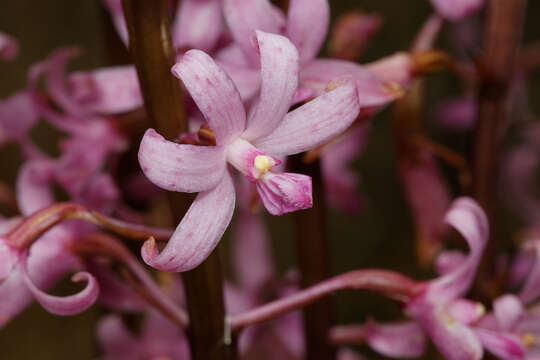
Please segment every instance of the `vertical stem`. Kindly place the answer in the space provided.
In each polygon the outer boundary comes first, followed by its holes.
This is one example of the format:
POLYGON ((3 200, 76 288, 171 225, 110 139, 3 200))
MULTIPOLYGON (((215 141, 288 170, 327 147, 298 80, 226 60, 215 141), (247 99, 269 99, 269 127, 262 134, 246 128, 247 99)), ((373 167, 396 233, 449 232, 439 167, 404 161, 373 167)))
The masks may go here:
POLYGON ((494 281, 488 281, 494 269, 494 256, 496 246, 493 239, 495 220, 495 212, 498 184, 500 156, 509 115, 509 87, 515 73, 516 62, 521 40, 526 0, 489 0, 488 5, 484 37, 484 58, 481 64, 482 80, 478 96, 479 106, 478 116, 473 153, 473 194, 485 211, 492 227, 491 240, 485 253, 476 287, 481 297, 491 298, 496 296, 495 289, 490 289, 494 281))
MULTIPOLYGON (((330 277, 329 248, 326 235, 325 217, 326 211, 324 196, 324 188, 319 160, 309 164, 303 163, 301 154, 288 158, 294 171, 311 176, 313 184, 313 208, 294 213, 298 265, 301 273, 301 286, 305 288, 316 284, 330 277)), ((307 359, 311 360, 316 359, 327 360, 335 357, 335 349, 328 343, 328 333, 332 325, 333 319, 332 302, 330 298, 325 298, 303 309, 303 318, 306 343, 306 351, 307 359)))
MULTIPOLYGON (((171 75, 170 70, 175 61, 175 55, 171 40, 168 5, 168 0, 122 0, 130 39, 130 51, 136 66, 147 113, 158 132, 170 139, 187 130, 187 124, 179 81, 171 75)), ((223 342, 225 312, 224 308, 222 274, 218 255, 215 251, 205 262, 195 269, 183 274, 190 320, 189 331, 192 359, 200 360, 227 359, 229 350, 223 342)), ((169 194, 169 201, 174 220, 179 223, 186 210, 189 199, 184 194, 172 192, 169 194)))

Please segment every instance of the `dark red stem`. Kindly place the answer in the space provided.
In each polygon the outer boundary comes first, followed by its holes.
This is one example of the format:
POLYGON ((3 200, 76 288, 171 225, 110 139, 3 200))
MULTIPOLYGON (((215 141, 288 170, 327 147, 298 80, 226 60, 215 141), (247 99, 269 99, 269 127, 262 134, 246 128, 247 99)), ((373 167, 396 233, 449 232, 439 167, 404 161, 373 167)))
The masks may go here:
MULTIPOLYGON (((423 284, 415 281, 403 275, 392 271, 380 270, 356 270, 339 275, 297 292, 291 295, 272 302, 252 310, 231 317, 230 322, 231 328, 236 331, 249 325, 265 321, 285 313, 305 307, 337 291, 344 290, 366 290, 375 292, 400 302, 406 303, 413 297, 417 296, 423 289, 423 284)), ((328 333, 324 334, 327 338, 328 333)))

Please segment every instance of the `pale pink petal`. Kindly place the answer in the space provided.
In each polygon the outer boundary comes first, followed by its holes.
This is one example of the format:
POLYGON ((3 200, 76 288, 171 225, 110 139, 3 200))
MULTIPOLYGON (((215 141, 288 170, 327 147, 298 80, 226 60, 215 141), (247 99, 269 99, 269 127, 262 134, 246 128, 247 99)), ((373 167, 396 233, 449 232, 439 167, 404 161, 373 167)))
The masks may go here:
POLYGON ((453 360, 481 360, 484 352, 481 344, 474 331, 467 326, 457 321, 448 313, 443 309, 436 310, 432 309, 427 309, 417 314, 417 318, 439 351, 446 359, 453 360))
POLYGON ((475 123, 477 112, 477 103, 475 98, 469 94, 469 95, 462 96, 446 100, 437 105, 433 116, 435 122, 445 129, 456 131, 467 131, 473 129, 475 123))
POLYGON ((217 245, 232 218, 235 202, 235 192, 231 176, 227 173, 215 188, 199 193, 197 197, 180 223, 164 250, 159 254, 155 241, 149 240, 143 246, 141 253, 145 262, 151 266, 164 271, 175 272, 187 271, 197 266, 208 257, 217 245))
POLYGON ((208 52, 214 48, 223 30, 223 21, 220 0, 183 0, 177 8, 175 20, 171 30, 173 41, 175 48, 193 48, 202 50, 208 52))
POLYGON ((270 1, 266 0, 223 0, 223 10, 226 21, 235 41, 240 47, 251 64, 255 65, 258 61, 256 51, 252 44, 252 40, 255 30, 278 34, 284 30, 285 24, 284 15, 274 8, 270 1))
POLYGON ((521 341, 517 336, 505 333, 501 333, 489 330, 477 328, 476 333, 485 348, 500 359, 509 360, 514 360, 523 359, 527 353, 521 341))
POLYGON ((99 287, 95 278, 90 274, 86 272, 81 272, 76 274, 72 277, 72 281, 77 282, 85 281, 87 283, 84 289, 75 295, 61 297, 49 295, 41 290, 34 284, 27 271, 27 257, 25 254, 21 259, 19 268, 23 277, 24 282, 39 303, 49 312, 58 315, 71 315, 79 313, 86 310, 95 303, 99 295, 99 287))
POLYGON ((221 66, 224 64, 231 65, 242 68, 249 68, 250 65, 240 47, 235 43, 233 43, 219 50, 215 53, 214 58, 221 66))
POLYGON ((468 16, 473 13, 479 10, 484 4, 484 0, 431 0, 431 1, 437 12, 447 19, 452 21, 456 21, 468 16))
POLYGON ((10 274, 13 269, 17 263, 19 257, 17 251, 10 246, 3 238, 0 238, 0 283, 6 279, 10 274))
POLYGON ((225 145, 232 141, 244 131, 246 120, 244 107, 239 93, 230 77, 205 53, 199 50, 190 50, 173 66, 172 71, 175 76, 181 79, 211 128, 215 135, 218 145, 225 145))
POLYGON ((233 65, 223 62, 219 62, 219 64, 226 72, 230 76, 239 92, 241 97, 243 101, 250 101, 257 94, 260 87, 261 81, 260 71, 257 69, 253 69, 246 66, 240 65, 233 65))
POLYGON ((245 289, 254 290, 261 286, 275 274, 275 272, 271 254, 270 241, 263 219, 260 215, 250 213, 245 210, 241 210, 236 216, 234 224, 234 239, 233 250, 236 278, 239 284, 245 289))
POLYGON ((99 320, 97 327, 97 337, 100 345, 104 352, 105 359, 110 360, 130 360, 135 359, 140 355, 141 347, 134 335, 126 327, 122 321, 121 317, 117 315, 109 315, 99 320))
POLYGON ((454 301, 448 306, 448 310, 451 316, 457 321, 463 324, 468 325, 475 323, 481 319, 485 314, 485 307, 481 303, 461 298, 454 301))
POLYGON ((283 315, 279 318, 274 320, 273 329, 275 333, 281 340, 282 344, 284 344, 288 351, 298 359, 305 359, 305 348, 306 348, 304 336, 304 331, 302 317, 303 315, 301 311, 295 311, 283 315))
POLYGON ((468 243, 470 250, 467 260, 462 263, 460 267, 449 273, 431 282, 429 286, 428 295, 434 301, 446 299, 454 299, 463 295, 469 288, 473 280, 489 235, 489 229, 486 215, 477 203, 473 199, 463 197, 454 201, 450 209, 446 215, 445 221, 459 232, 468 243))
POLYGON ((302 63, 306 63, 316 57, 325 39, 328 29, 330 17, 330 10, 328 0, 291 0, 289 4, 286 35, 293 43, 297 47, 300 57, 302 63))
POLYGON ((330 53, 333 57, 345 60, 354 61, 360 58, 372 37, 378 32, 382 25, 383 21, 381 16, 374 14, 368 14, 361 11, 350 11, 338 17, 332 27, 332 33, 329 42, 329 47, 330 53))
POLYGON ((216 186, 223 177, 226 168, 225 153, 223 147, 185 145, 166 140, 153 129, 148 129, 143 137, 139 150, 139 162, 144 174, 155 184, 161 188, 171 191, 188 192, 196 192, 208 190, 216 186))
POLYGON ((18 55, 19 51, 19 45, 17 40, 13 37, 5 33, 0 32, 0 60, 5 61, 11 61, 15 59, 18 55))
POLYGON ((261 69, 261 87, 259 96, 255 104, 251 109, 248 118, 246 132, 241 136, 249 140, 253 140, 271 133, 280 124, 290 107, 298 85, 298 73, 299 69, 298 52, 292 43, 285 37, 278 35, 256 31, 258 45, 260 53, 261 69))
POLYGON ((96 113, 107 114, 111 114, 128 112, 143 106, 143 102, 137 75, 134 67, 130 65, 105 68, 87 72, 75 72, 70 74, 68 80, 68 84, 72 97, 81 105, 96 113))
POLYGON ((413 322, 408 322, 389 324, 380 324, 373 321, 368 321, 366 328, 366 342, 372 349, 385 356, 393 358, 404 358, 419 357, 425 352, 426 346, 426 340, 423 331, 419 325, 413 322))
POLYGON ((316 147, 338 135, 350 126, 356 118, 359 112, 359 107, 356 86, 351 82, 346 82, 335 89, 318 97, 286 115, 282 123, 270 134, 254 141, 254 145, 263 152, 278 156, 296 154, 316 147))
POLYGON ((412 83, 413 78, 412 69, 412 59, 409 53, 399 52, 377 60, 371 63, 364 65, 364 68, 373 74, 389 84, 398 84, 404 88, 402 89, 408 89, 412 83))
POLYGON ((54 180, 54 163, 48 160, 38 160, 27 162, 23 165, 18 174, 16 185, 16 195, 18 207, 23 215, 29 215, 47 206, 51 205, 55 202, 55 198, 53 190, 54 180))
POLYGON ((127 26, 125 20, 122 5, 122 0, 103 0, 103 4, 109 12, 113 23, 118 35, 127 48, 129 44, 129 39, 127 26))
POLYGON ((495 300, 493 304, 493 311, 495 315, 499 329, 503 331, 509 331, 513 330, 521 319, 526 316, 524 308, 522 303, 519 298, 511 294, 507 294, 500 297, 495 300))
POLYGON ((382 79, 370 71, 365 67, 355 63, 346 61, 330 59, 317 59, 303 66, 300 73, 300 87, 307 87, 316 90, 318 94, 322 94, 325 90, 331 81, 348 76, 352 77, 357 83, 358 95, 358 100, 361 107, 377 107, 385 105, 390 102, 403 95, 403 89, 396 87, 396 82, 382 79))
POLYGON ((173 360, 179 360, 190 359, 188 342, 186 337, 177 325, 166 318, 160 313, 154 310, 151 310, 147 312, 139 342, 141 346, 142 357, 145 359, 156 359, 165 358, 173 360))
POLYGON ((449 250, 443 252, 437 257, 435 265, 436 271, 439 275, 444 275, 449 273, 460 267, 467 258, 466 254, 458 250, 449 250))

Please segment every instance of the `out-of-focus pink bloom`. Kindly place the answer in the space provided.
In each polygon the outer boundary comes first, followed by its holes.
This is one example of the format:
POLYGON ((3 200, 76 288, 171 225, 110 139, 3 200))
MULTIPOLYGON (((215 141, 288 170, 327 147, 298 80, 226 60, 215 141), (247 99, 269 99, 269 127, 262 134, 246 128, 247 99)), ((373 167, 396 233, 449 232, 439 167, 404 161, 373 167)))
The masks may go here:
POLYGON ((311 206, 311 179, 303 174, 275 173, 268 171, 280 163, 277 157, 306 151, 323 143, 345 130, 356 119, 359 109, 355 84, 348 82, 296 109, 287 113, 296 90, 298 71, 298 54, 294 46, 284 37, 258 31, 257 38, 260 52, 262 85, 260 95, 247 115, 238 91, 229 77, 208 55, 198 50, 189 50, 173 68, 173 73, 181 79, 207 120, 218 146, 198 146, 178 144, 165 140, 152 129, 147 131, 142 141, 139 152, 139 161, 145 175, 158 186, 171 191, 200 192, 163 252, 159 255, 154 242, 146 242, 141 253, 148 264, 165 271, 183 271, 193 268, 206 258, 215 247, 231 218, 234 207, 235 194, 231 176, 226 168, 227 162, 256 184, 260 199, 271 214, 279 215, 311 206))
POLYGON ((443 223, 444 216, 450 205, 450 195, 438 168, 432 155, 422 150, 411 162, 404 158, 398 165, 398 172, 404 188, 404 194, 410 206, 417 233, 417 253, 421 262, 425 264, 429 263, 441 246, 445 227, 443 223))
POLYGON ((155 359, 185 360, 190 359, 189 348, 187 338, 177 325, 173 323, 155 311, 149 310, 146 315, 141 333, 137 335, 130 331, 124 324, 119 316, 115 315, 109 315, 103 318, 98 324, 97 334, 99 342, 104 352, 104 359, 111 360, 132 360, 155 359))
POLYGON ((382 25, 383 20, 380 16, 372 14, 368 14, 361 11, 353 11, 344 14, 339 17, 333 26, 330 38, 329 47, 332 56, 345 60, 354 61, 358 60, 363 53, 369 40, 376 34, 382 25))
POLYGON ((523 274, 520 276, 523 285, 519 293, 519 299, 525 304, 529 304, 538 299, 540 295, 540 239, 535 238, 525 242, 522 247, 520 256, 517 259, 514 268, 519 268, 513 271, 515 277, 517 270, 523 274))
POLYGON ((425 352, 426 344, 426 338, 421 327, 416 323, 411 321, 407 322, 400 322, 383 324, 375 322, 373 319, 369 318, 364 325, 351 325, 333 328, 330 333, 330 337, 334 342, 352 344, 365 344, 375 351, 387 357, 394 358, 406 358, 419 357, 425 352))
POLYGON ((14 60, 17 56, 19 52, 19 45, 17 40, 13 37, 5 33, 0 32, 0 60, 5 61, 10 61, 14 60))
POLYGON ((477 103, 475 98, 470 94, 469 94, 446 100, 437 105, 433 116, 436 123, 446 129, 457 131, 468 131, 474 127, 477 113, 477 103))
POLYGON ((360 65, 348 61, 330 59, 316 60, 315 58, 326 36, 329 22, 329 8, 327 0, 294 0, 290 2, 287 17, 267 0, 225 0, 223 4, 224 15, 236 43, 216 56, 239 87, 241 94, 250 97, 256 92, 257 88, 252 80, 257 73, 246 68, 256 69, 258 65, 258 58, 256 50, 252 45, 254 31, 258 30, 287 36, 298 49, 300 57, 301 69, 299 81, 299 91, 311 93, 311 97, 322 94, 327 87, 329 82, 343 76, 351 76, 358 84, 358 90, 359 102, 362 107, 381 106, 402 95, 402 91, 384 82, 360 65), (251 85, 250 89, 243 90, 244 83, 251 85))
POLYGON ((126 47, 127 47, 129 43, 129 39, 127 26, 125 20, 122 5, 122 0, 103 0, 103 4, 110 14, 113 24, 116 30, 118 35, 126 47))
POLYGON ((468 16, 482 8, 484 4, 484 0, 430 0, 437 11, 437 12, 447 19, 451 21, 455 21, 460 20, 468 16))
POLYGON ((362 151, 366 145, 369 126, 367 123, 356 127, 345 133, 344 137, 331 144, 324 151, 321 157, 322 174, 324 180, 326 201, 331 205, 338 209, 348 212, 356 212, 363 208, 363 200, 359 194, 359 183, 358 174, 350 168, 351 163, 362 151))
POLYGON ((472 302, 465 302, 461 299, 471 286, 473 280, 488 238, 488 226, 487 219, 483 211, 473 200, 466 198, 460 198, 453 203, 444 220, 456 229, 468 243, 470 250, 468 257, 457 267, 438 278, 427 283, 425 290, 407 305, 406 312, 421 325, 441 353, 450 360, 481 359, 483 352, 482 345, 472 329, 467 325, 475 322, 484 314, 483 309, 472 302), (459 305, 455 305, 457 300, 459 305))

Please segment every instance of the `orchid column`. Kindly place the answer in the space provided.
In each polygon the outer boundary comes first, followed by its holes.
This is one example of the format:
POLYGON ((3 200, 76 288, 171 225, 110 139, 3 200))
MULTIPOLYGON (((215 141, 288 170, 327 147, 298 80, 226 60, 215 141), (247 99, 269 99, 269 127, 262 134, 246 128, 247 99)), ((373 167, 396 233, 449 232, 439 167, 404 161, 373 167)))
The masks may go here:
MULTIPOLYGON (((136 66, 148 116, 160 133, 172 138, 187 130, 187 123, 185 118, 179 81, 171 75, 170 70, 174 64, 175 56, 171 41, 167 0, 148 1, 142 0, 124 0, 123 5, 129 32, 130 48, 136 66)), ((207 260, 195 269, 183 274, 190 319, 190 336, 192 359, 227 359, 226 347, 223 341, 225 319, 221 268, 218 256, 215 251, 207 260)), ((174 220, 179 223, 187 209, 188 199, 185 195, 175 192, 169 192, 169 200, 174 220)))

